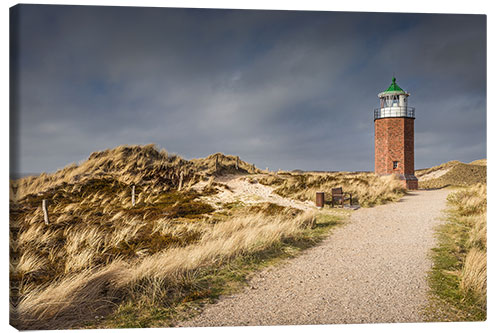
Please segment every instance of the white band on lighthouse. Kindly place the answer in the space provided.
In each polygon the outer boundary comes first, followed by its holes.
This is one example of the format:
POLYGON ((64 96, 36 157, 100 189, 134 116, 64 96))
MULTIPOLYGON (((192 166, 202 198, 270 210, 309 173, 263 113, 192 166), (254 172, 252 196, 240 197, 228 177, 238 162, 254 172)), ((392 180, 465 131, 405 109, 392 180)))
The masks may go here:
POLYGON ((378 108, 374 110, 374 119, 387 118, 392 117, 396 117, 415 118, 415 109, 414 107, 402 106, 397 106, 393 107, 390 107, 378 108))

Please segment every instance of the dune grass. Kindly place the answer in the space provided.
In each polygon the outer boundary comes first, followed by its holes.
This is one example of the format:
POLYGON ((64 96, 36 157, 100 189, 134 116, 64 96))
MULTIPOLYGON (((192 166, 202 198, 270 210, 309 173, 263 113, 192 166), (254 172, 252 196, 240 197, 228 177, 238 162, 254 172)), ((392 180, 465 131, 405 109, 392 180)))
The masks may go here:
POLYGON ((218 153, 203 159, 188 161, 164 151, 159 151, 152 145, 141 146, 122 146, 91 154, 89 158, 79 165, 73 164, 51 174, 44 174, 11 181, 10 222, 10 269, 11 319, 19 328, 42 327, 50 328, 71 327, 91 312, 106 312, 108 307, 124 299, 124 288, 119 288, 119 292, 108 287, 116 282, 140 262, 145 263, 157 254, 184 248, 207 241, 201 238, 222 219, 213 219, 214 207, 202 200, 203 196, 218 193, 217 184, 210 182, 202 189, 194 192, 190 187, 201 180, 213 179, 213 175, 224 173, 246 174, 260 171, 236 156, 228 156, 218 153), (41 201, 47 199, 50 222, 47 226, 44 222, 41 201), (135 185, 136 204, 132 206, 131 197, 132 185, 135 185), (62 314, 73 312, 73 319, 62 314))
POLYGON ((363 207, 368 207, 398 200, 407 192, 404 186, 395 176, 379 176, 372 173, 362 173, 336 172, 334 173, 280 173, 272 175, 268 175, 258 180, 262 184, 272 186, 276 188, 274 192, 282 196, 305 201, 314 201, 316 192, 321 191, 325 192, 325 200, 331 202, 331 189, 335 187, 342 187, 344 192, 352 193, 354 201, 363 207))
POLYGON ((419 188, 424 189, 428 189, 441 188, 449 186, 460 187, 471 186, 477 184, 485 184, 486 182, 487 171, 486 160, 478 160, 467 164, 457 161, 451 161, 431 168, 418 170, 415 173, 419 181, 419 188), (436 177, 432 177, 433 174, 437 174, 440 170, 444 173, 436 177))
POLYGON ((154 144, 142 146, 119 146, 115 148, 92 153, 87 160, 79 165, 72 164, 52 174, 43 173, 37 176, 31 176, 15 180, 11 180, 10 184, 14 194, 13 200, 20 200, 29 195, 37 195, 51 190, 58 187, 64 187, 68 185, 86 183, 90 181, 98 181, 103 178, 110 178, 122 184, 142 186, 143 192, 147 193, 177 189, 183 173, 183 184, 188 187, 208 176, 225 173, 247 174, 261 171, 245 161, 240 160, 238 156, 226 155, 219 153, 213 154, 205 158, 186 160, 175 154, 170 154, 164 150, 159 151, 154 144))
MULTIPOLYGON (((223 285, 227 282, 228 269, 242 271, 233 275, 229 280, 242 279, 251 266, 255 266, 254 260, 266 260, 284 254, 287 246, 295 246, 307 240, 311 241, 318 238, 317 225, 314 213, 306 212, 293 217, 284 214, 271 216, 262 213, 231 217, 227 221, 214 224, 206 224, 189 227, 199 233, 198 240, 187 245, 169 247, 153 254, 138 257, 134 260, 126 260, 126 256, 122 255, 105 264, 98 264, 79 266, 79 270, 74 273, 66 273, 62 277, 22 295, 16 307, 16 315, 13 320, 16 327, 24 329, 63 328, 73 327, 85 321, 94 319, 96 315, 109 315, 121 304, 109 325, 139 327, 139 323, 129 322, 125 324, 118 319, 129 304, 148 313, 148 309, 158 308, 170 311, 177 306, 193 301, 214 297, 224 291, 223 285)), ((322 226, 323 231, 338 220, 334 217, 322 226)), ((91 239, 91 235, 87 234, 87 239, 91 239)), ((151 314, 142 314, 149 318, 151 314)), ((166 323, 162 317, 162 325, 166 323)))
POLYGON ((429 320, 450 321, 471 321, 486 320, 486 235, 486 206, 487 200, 485 184, 479 184, 453 192, 448 197, 449 209, 447 215, 447 223, 438 228, 439 245, 433 249, 432 257, 434 264, 429 276, 433 299, 427 313, 429 320))
POLYGON ((281 173, 277 175, 265 173, 235 156, 228 156, 218 153, 205 158, 189 161, 149 146, 123 146, 91 154, 88 160, 78 165, 71 165, 52 174, 44 174, 11 181, 10 222, 10 288, 11 324, 20 329, 46 329, 92 327, 135 327, 168 326, 185 316, 195 313, 200 305, 241 286, 252 271, 286 257, 292 256, 320 240, 343 217, 336 210, 324 209, 318 217, 314 213, 268 203, 251 205, 240 202, 227 203, 219 209, 203 200, 225 186, 216 182, 214 176, 230 174, 257 176, 254 180, 274 186, 278 194, 302 200, 313 200, 315 191, 340 186, 351 192, 361 205, 368 206, 399 199, 405 192, 400 182, 391 177, 378 177, 369 173, 299 174, 281 173), (45 224, 41 205, 42 199, 48 202, 49 225, 45 224), (131 202, 131 185, 135 185, 135 206, 131 202))
POLYGON ((301 223, 300 233, 293 236, 286 237, 279 241, 275 241, 266 245, 262 244, 250 251, 244 251, 228 260, 221 260, 196 270, 189 278, 188 286, 167 304, 163 303, 153 303, 149 300, 145 301, 138 300, 122 303, 112 315, 102 321, 86 326, 87 328, 132 327, 164 327, 173 326, 178 321, 187 319, 199 313, 205 304, 214 302, 219 296, 233 293, 245 286, 247 280, 254 272, 270 265, 275 265, 284 259, 292 257, 298 254, 303 250, 315 245, 328 234, 329 230, 341 223, 341 218, 336 213, 326 212, 316 216, 315 220, 307 219, 301 223))

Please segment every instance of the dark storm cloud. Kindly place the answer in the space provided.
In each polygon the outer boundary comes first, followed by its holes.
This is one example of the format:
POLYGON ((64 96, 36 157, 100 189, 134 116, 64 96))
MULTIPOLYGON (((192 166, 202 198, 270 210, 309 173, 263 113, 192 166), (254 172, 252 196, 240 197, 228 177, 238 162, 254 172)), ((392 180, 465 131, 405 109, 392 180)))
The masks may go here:
POLYGON ((19 65, 20 156, 22 172, 52 171, 74 161, 83 160, 93 151, 118 145, 154 143, 187 158, 200 157, 219 151, 238 155, 262 168, 326 170, 371 170, 373 166, 373 108, 378 106, 377 94, 388 86, 394 71, 400 85, 411 93, 410 103, 417 107, 416 132, 416 167, 426 167, 454 159, 466 161, 486 157, 486 119, 485 16, 464 15, 371 14, 359 13, 219 10, 23 5, 20 9, 19 51, 17 57, 19 65))

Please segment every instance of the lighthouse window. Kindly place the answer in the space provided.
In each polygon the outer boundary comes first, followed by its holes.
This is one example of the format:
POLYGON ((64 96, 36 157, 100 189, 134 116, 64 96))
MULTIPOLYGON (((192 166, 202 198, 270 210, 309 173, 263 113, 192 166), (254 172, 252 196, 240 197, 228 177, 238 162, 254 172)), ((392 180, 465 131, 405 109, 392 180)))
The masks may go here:
POLYGON ((397 169, 398 165, 398 161, 393 161, 393 169, 397 169))

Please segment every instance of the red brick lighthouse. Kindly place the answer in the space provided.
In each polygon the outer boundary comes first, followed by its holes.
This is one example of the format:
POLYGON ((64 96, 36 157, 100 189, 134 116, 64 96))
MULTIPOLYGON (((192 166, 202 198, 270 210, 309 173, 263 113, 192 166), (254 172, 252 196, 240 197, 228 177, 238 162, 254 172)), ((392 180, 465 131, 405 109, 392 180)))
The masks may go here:
POLYGON ((415 108, 408 106, 408 98, 410 94, 396 84, 396 80, 393 76, 392 83, 388 89, 377 95, 380 99, 380 108, 375 109, 374 113, 375 133, 375 173, 381 175, 394 174, 398 175, 401 180, 405 184, 407 189, 413 190, 418 189, 418 180, 414 174, 414 130, 415 108))

